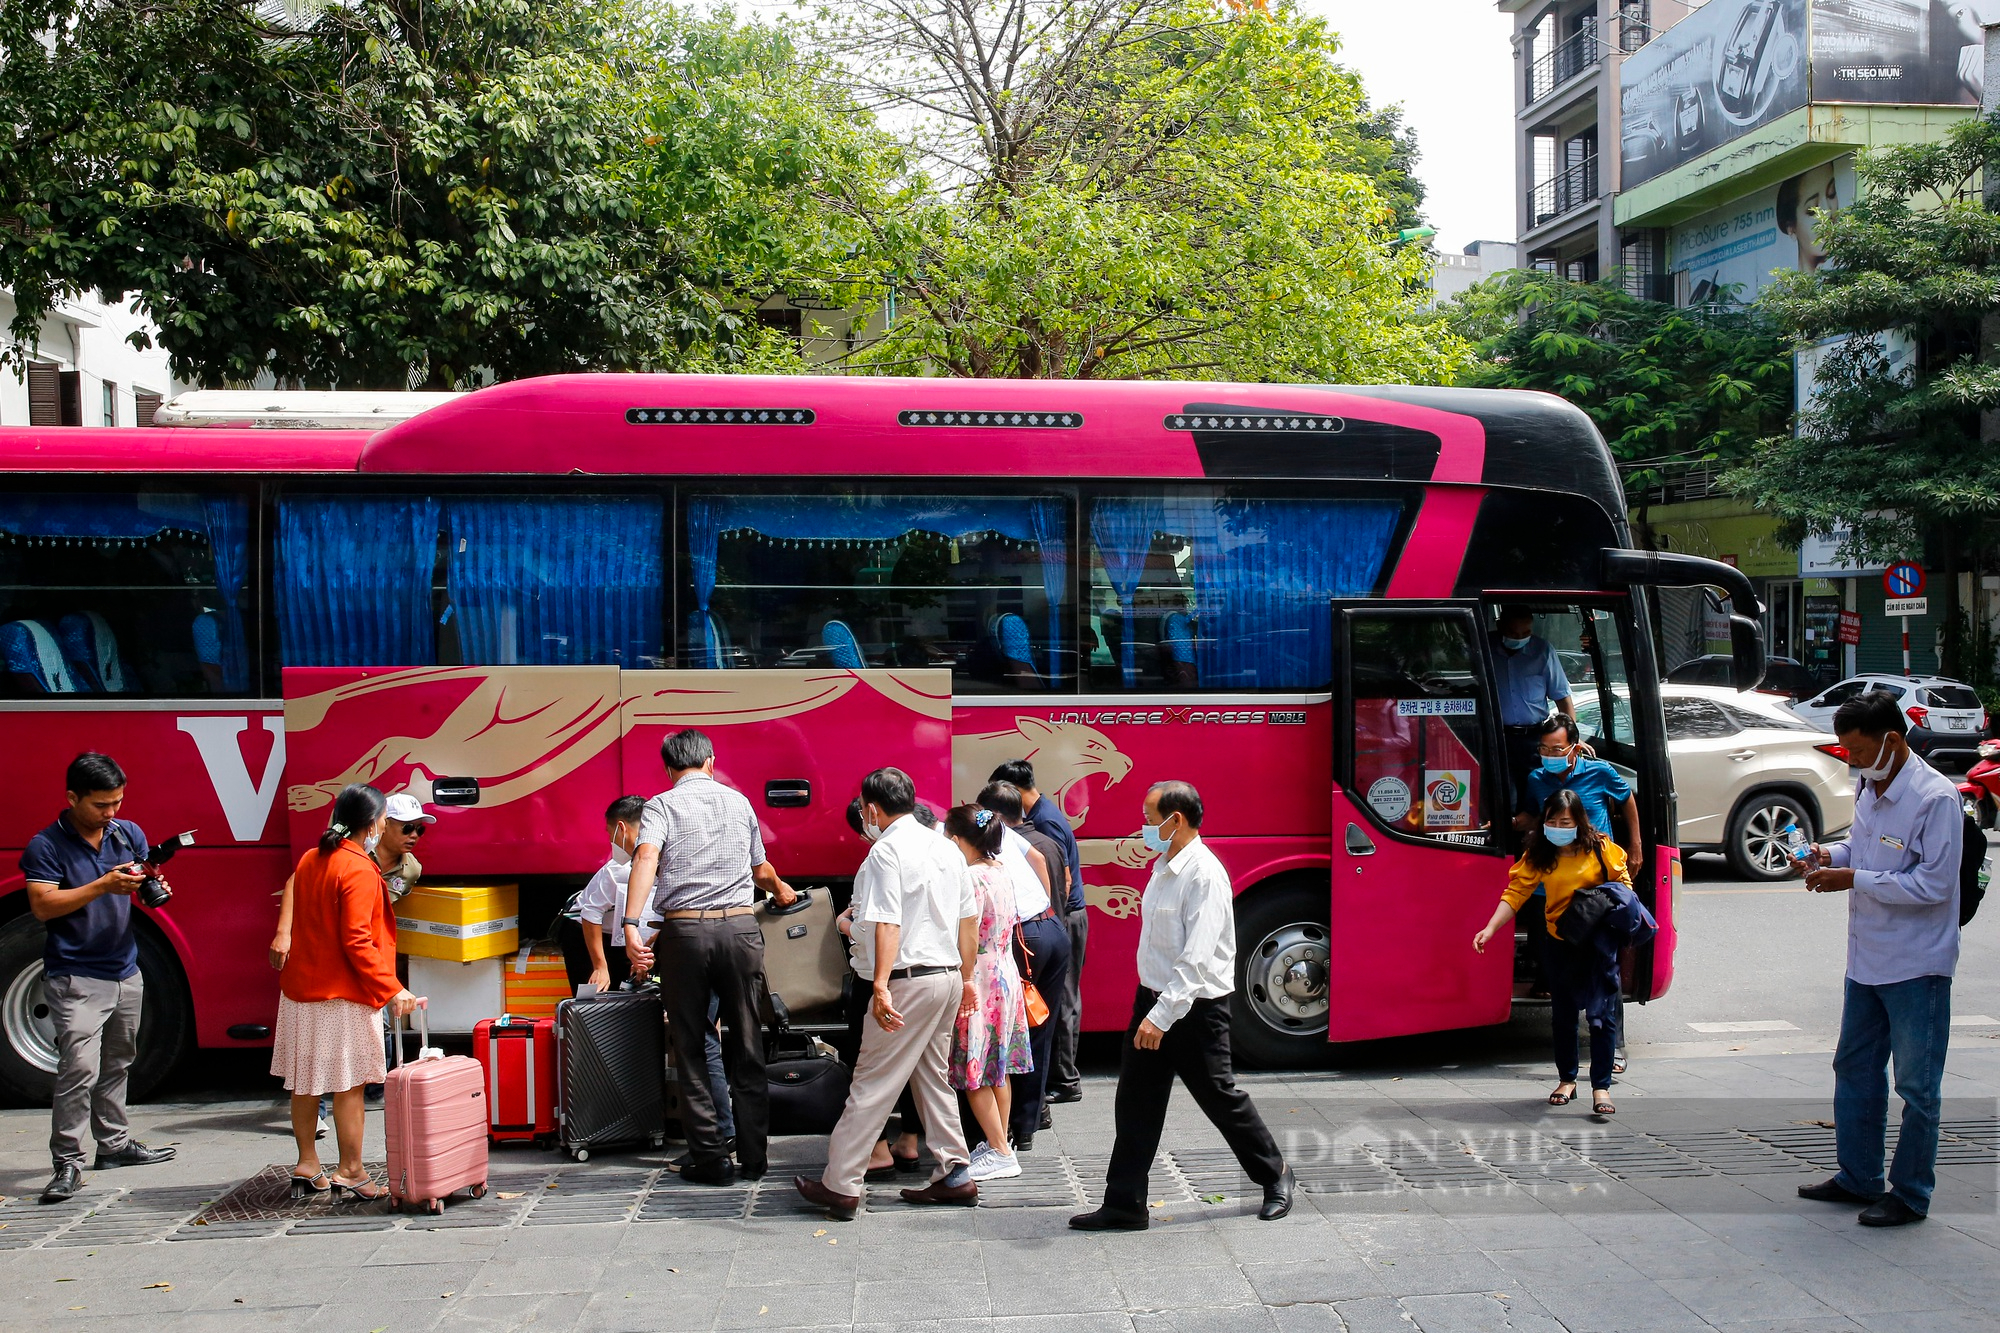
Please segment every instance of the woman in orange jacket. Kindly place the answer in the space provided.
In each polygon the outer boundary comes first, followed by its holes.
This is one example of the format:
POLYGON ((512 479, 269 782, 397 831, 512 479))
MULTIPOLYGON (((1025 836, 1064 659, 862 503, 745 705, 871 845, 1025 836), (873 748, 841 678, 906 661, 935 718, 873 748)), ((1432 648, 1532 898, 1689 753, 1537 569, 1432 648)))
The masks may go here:
POLYGON ((335 800, 330 826, 296 868, 291 947, 281 973, 281 993, 271 1072, 285 1080, 299 1157, 290 1182, 294 1198, 342 1189, 365 1201, 383 1197, 387 1190, 369 1180, 362 1162, 363 1090, 386 1077, 381 1011, 388 1004, 398 1016, 410 1013, 416 1001, 397 979, 394 919, 382 874, 371 856, 385 824, 385 799, 372 785, 352 784, 335 800), (319 1097, 331 1093, 339 1164, 330 1176, 321 1168, 315 1143, 319 1097))

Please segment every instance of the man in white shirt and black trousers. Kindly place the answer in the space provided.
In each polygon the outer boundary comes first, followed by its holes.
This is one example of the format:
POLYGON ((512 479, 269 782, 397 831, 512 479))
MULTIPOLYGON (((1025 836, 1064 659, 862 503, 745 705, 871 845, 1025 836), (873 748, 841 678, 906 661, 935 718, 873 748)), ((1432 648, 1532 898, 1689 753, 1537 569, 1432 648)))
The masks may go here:
POLYGON ((1143 840, 1159 855, 1141 902, 1142 926, 1137 956, 1139 980, 1128 1045, 1124 1051, 1115 1103, 1115 1136, 1103 1204, 1098 1210, 1070 1218, 1070 1227, 1081 1230, 1143 1230, 1148 1227, 1148 1176, 1163 1130, 1173 1079, 1178 1076, 1235 1153, 1245 1173, 1265 1190, 1258 1217, 1275 1221, 1290 1212, 1297 1182, 1257 1109, 1233 1078, 1228 997, 1234 990, 1233 890, 1226 869, 1198 835, 1204 811, 1197 789, 1184 781, 1157 782, 1145 795, 1143 840))

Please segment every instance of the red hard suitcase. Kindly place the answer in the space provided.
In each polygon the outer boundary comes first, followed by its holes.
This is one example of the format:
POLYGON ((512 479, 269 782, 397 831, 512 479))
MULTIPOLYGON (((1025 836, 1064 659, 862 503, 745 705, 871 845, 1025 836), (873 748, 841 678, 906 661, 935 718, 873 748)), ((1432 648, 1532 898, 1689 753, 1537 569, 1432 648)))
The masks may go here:
POLYGON ((488 1157, 485 1082, 478 1062, 463 1056, 447 1057, 430 1046, 422 999, 418 1000, 421 1049, 417 1061, 404 1063, 398 1019, 396 1065, 386 1076, 384 1107, 388 1187, 394 1206, 399 1209, 421 1203, 429 1213, 442 1213, 444 1197, 466 1189, 475 1197, 483 1196, 487 1189, 488 1157))
POLYGON ((487 1094, 488 1134, 492 1143, 518 1141, 553 1142, 557 1134, 557 1055, 553 1033, 554 1019, 504 1015, 500 1018, 480 1020, 474 1027, 473 1052, 483 1070, 487 1094))

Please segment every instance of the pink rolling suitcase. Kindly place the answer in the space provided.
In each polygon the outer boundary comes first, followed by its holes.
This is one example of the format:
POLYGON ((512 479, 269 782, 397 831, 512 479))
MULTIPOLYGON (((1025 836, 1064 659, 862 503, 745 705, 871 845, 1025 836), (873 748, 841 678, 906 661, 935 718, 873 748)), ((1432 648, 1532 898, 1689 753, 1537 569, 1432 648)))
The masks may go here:
POLYGON ((465 1056, 446 1056, 430 1046, 424 999, 417 1000, 421 1050, 416 1062, 403 1063, 401 1019, 396 1022, 396 1067, 387 1073, 384 1103, 388 1191, 398 1211, 421 1202, 429 1213, 442 1213, 444 1196, 468 1188, 475 1198, 485 1195, 488 1173, 488 1126, 484 1075, 478 1062, 465 1056))

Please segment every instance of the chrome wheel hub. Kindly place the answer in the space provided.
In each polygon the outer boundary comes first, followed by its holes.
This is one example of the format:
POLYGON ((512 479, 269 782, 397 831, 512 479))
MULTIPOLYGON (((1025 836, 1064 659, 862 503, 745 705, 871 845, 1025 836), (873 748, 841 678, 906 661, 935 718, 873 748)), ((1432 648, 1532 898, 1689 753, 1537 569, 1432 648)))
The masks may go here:
POLYGON ((54 1073, 58 1064, 55 1026, 45 993, 43 964, 37 961, 19 971, 0 999, 0 1027, 10 1048, 26 1062, 47 1073, 54 1073))
POLYGON ((1270 932, 1252 951, 1246 971, 1246 986, 1251 1010, 1267 1027, 1287 1035, 1325 1029, 1329 1012, 1330 950, 1327 929, 1312 923, 1290 923, 1270 932))

